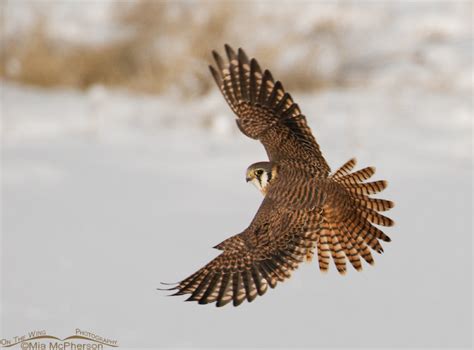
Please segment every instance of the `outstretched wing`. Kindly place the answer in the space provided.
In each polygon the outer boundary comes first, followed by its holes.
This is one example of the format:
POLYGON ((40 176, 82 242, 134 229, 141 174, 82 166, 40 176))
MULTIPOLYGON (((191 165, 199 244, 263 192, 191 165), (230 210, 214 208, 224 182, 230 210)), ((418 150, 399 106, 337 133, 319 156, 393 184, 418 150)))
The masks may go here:
POLYGON ((226 45, 227 62, 213 50, 213 55, 218 68, 210 67, 213 77, 229 105, 237 116, 237 124, 242 132, 249 137, 260 140, 264 146, 271 162, 287 158, 304 160, 319 168, 322 173, 329 173, 330 169, 322 155, 318 145, 307 124, 306 119, 302 114, 297 104, 293 100, 290 94, 286 93, 280 81, 275 82, 269 70, 262 71, 259 65, 255 59, 249 60, 244 51, 239 48, 237 54, 230 46, 226 45))
POLYGON ((309 214, 301 211, 272 210, 272 205, 270 201, 264 200, 255 218, 247 230, 224 241, 215 248, 223 250, 221 254, 202 268, 170 289, 178 290, 173 295, 191 294, 187 301, 196 301, 202 304, 216 302, 216 306, 221 307, 232 301, 234 306, 238 306, 246 299, 250 302, 267 291, 268 287, 274 288, 279 281, 283 281, 289 277, 306 255, 315 245, 317 228, 320 223, 320 217, 318 213, 309 214))
POLYGON ((370 195, 380 192, 386 188, 388 182, 384 181, 365 182, 375 173, 375 168, 369 167, 350 173, 355 164, 355 159, 351 159, 327 179, 321 180, 326 182, 324 191, 326 197, 322 212, 323 220, 317 244, 319 266, 322 271, 327 271, 331 256, 338 271, 343 274, 346 270, 346 257, 357 271, 362 268, 360 257, 370 264, 374 262, 369 247, 378 253, 382 253, 383 249, 379 241, 389 242, 390 238, 374 225, 391 226, 395 223, 389 218, 379 213, 391 209, 395 205, 392 201, 370 197, 370 195))

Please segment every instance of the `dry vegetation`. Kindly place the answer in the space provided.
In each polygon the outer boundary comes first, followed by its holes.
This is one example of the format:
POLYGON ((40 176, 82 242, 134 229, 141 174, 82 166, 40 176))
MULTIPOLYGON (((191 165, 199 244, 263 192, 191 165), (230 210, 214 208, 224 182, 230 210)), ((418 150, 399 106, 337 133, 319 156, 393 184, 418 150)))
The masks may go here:
MULTIPOLYGON (((212 85, 207 70, 211 48, 220 48, 227 42, 236 45, 249 46, 239 33, 254 30, 257 37, 262 18, 250 15, 250 2, 167 2, 142 0, 130 3, 117 2, 112 8, 114 24, 126 34, 104 44, 96 45, 53 39, 48 34, 48 16, 39 14, 35 21, 24 31, 3 39, 0 74, 5 79, 42 86, 70 86, 85 89, 94 84, 123 87, 138 91, 159 93, 175 88, 186 96, 205 93, 212 85)), ((279 72, 278 77, 291 88, 308 89, 339 83, 336 79, 328 79, 321 76, 307 64, 300 64, 279 72)), ((271 67, 286 43, 296 39, 289 35, 280 41, 280 46, 273 43, 252 48, 252 54, 271 67)), ((331 23, 324 23, 314 30, 337 45, 338 35, 331 23)), ((316 61, 317 50, 309 51, 305 60, 316 61)))

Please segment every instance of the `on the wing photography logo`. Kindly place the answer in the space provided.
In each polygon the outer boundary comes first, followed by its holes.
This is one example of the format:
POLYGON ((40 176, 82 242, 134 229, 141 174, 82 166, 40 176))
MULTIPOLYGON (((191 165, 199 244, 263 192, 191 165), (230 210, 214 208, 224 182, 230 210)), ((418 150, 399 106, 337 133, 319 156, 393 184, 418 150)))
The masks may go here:
POLYGON ((23 350, 102 350, 106 347, 119 347, 117 340, 107 338, 94 333, 76 328, 74 334, 64 338, 60 338, 50 334, 45 330, 39 330, 31 331, 26 334, 16 336, 9 338, 0 339, 0 347, 5 348, 20 348, 23 350))

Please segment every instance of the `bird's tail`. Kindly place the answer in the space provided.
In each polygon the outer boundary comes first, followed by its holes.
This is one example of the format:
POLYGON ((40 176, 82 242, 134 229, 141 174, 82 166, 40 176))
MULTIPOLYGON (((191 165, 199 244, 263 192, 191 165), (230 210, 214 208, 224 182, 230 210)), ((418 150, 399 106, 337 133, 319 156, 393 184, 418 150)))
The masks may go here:
POLYGON ((330 257, 334 260, 337 270, 341 273, 346 272, 346 257, 357 271, 362 268, 360 257, 370 264, 374 263, 369 247, 379 253, 384 252, 379 240, 389 242, 390 238, 373 225, 390 226, 394 224, 393 220, 379 213, 391 209, 395 204, 391 201, 370 197, 370 195, 383 191, 387 186, 387 182, 383 180, 371 182, 366 182, 375 172, 375 167, 367 167, 351 173, 356 163, 356 159, 351 159, 330 176, 338 188, 339 195, 334 202, 328 203, 324 206, 323 225, 318 241, 318 260, 320 268, 323 272, 328 269, 330 257))

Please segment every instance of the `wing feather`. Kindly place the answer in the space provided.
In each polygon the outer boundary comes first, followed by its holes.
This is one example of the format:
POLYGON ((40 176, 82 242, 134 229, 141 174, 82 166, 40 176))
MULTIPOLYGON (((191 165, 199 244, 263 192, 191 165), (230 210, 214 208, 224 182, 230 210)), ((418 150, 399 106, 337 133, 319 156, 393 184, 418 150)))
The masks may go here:
MULTIPOLYGON (((309 217, 321 215, 317 213, 305 215, 297 211, 290 211, 283 208, 275 209, 271 200, 264 200, 254 219, 247 230, 224 241, 215 247, 222 249, 222 253, 198 271, 182 281, 175 287, 177 291, 174 295, 190 294, 189 301, 196 301, 201 304, 206 304, 216 302, 216 306, 223 306, 231 302, 234 306, 238 306, 245 300, 251 302, 259 295, 264 295, 269 286, 274 289, 278 282, 283 282, 291 276, 291 272, 298 268, 306 253, 316 242, 316 236, 311 240, 306 233, 307 229, 315 230, 315 226, 309 226, 305 223, 309 217)), ((322 220, 313 217, 311 222, 318 223, 322 220)))
POLYGON ((222 279, 222 280, 217 298, 217 306, 220 307, 224 306, 232 300, 232 289, 230 288, 232 279, 232 275, 229 273, 225 273, 222 279))
POLYGON ((236 53, 229 45, 225 45, 227 63, 216 51, 212 53, 218 69, 210 68, 215 81, 232 110, 236 114, 238 127, 245 135, 261 141, 264 146, 271 161, 287 158, 301 159, 318 168, 322 173, 329 174, 330 170, 308 125, 298 106, 293 100, 290 94, 285 91, 280 81, 275 82, 270 72, 266 69, 263 74, 259 64, 254 58, 250 59, 240 47, 236 53))
POLYGON ((214 275, 202 297, 199 299, 199 303, 202 304, 206 304, 212 301, 212 297, 211 297, 217 286, 221 278, 221 273, 219 272, 215 274, 214 275))

